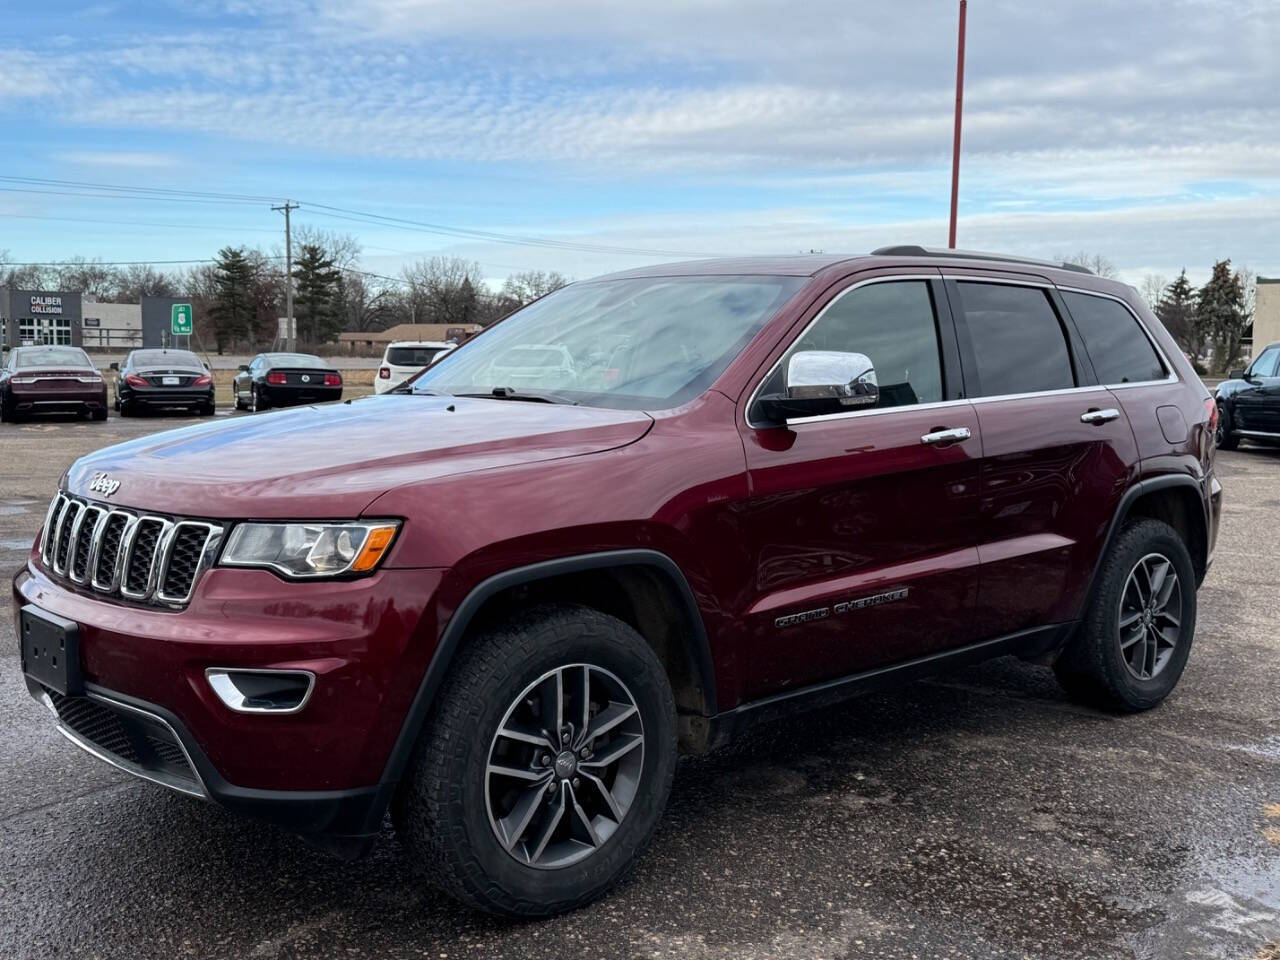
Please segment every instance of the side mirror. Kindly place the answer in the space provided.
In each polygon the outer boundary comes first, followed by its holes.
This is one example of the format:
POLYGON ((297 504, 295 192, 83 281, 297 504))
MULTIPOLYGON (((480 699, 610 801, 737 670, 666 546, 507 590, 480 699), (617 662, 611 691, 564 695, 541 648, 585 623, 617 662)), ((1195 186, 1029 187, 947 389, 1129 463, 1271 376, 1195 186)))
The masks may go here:
POLYGON ((238 372, 248 372, 250 368, 248 364, 240 364, 238 367, 238 372))
POLYGON ((799 351, 787 363, 785 393, 759 397, 758 401, 769 420, 780 423, 790 418, 829 414, 873 407, 879 402, 880 393, 874 367, 869 357, 862 353, 833 351, 799 351))
POLYGON ((118 362, 110 362, 109 369, 113 371, 119 371, 120 367, 118 362))

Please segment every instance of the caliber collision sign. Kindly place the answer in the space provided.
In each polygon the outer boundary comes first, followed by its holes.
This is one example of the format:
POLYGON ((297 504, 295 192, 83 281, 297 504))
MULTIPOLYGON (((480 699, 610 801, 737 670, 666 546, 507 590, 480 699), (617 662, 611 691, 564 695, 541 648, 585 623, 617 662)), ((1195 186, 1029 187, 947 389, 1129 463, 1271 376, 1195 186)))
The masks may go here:
POLYGON ((192 308, 190 304, 172 304, 171 313, 171 333, 176 336, 192 334, 192 308))

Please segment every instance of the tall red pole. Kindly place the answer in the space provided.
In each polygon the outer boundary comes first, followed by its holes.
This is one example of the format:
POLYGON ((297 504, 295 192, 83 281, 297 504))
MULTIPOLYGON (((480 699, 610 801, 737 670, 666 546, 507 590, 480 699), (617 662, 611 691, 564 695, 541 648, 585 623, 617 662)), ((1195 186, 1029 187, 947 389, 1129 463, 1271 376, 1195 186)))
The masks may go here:
POLYGON ((953 151, 950 208, 950 222, 948 247, 953 250, 956 245, 956 234, 962 115, 965 50, 965 33, 967 0, 959 0, 959 25, 953 151))

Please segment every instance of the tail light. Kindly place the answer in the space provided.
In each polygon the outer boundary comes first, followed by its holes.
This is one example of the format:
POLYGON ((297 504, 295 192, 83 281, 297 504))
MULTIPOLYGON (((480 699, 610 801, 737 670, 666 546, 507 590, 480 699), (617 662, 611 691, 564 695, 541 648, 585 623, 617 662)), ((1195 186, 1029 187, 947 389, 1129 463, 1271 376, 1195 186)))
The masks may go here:
POLYGON ((1216 435, 1220 413, 1216 402, 1213 397, 1208 397, 1204 399, 1204 404, 1209 417, 1209 431, 1211 435, 1216 435))
POLYGON ((136 374, 127 374, 124 381, 129 385, 135 387, 140 387, 144 388, 150 386, 149 382, 142 377, 136 374))
POLYGON ((267 383, 275 385, 282 385, 287 383, 287 376, 282 372, 269 372, 266 378, 267 383))
POLYGON ((380 379, 390 379, 390 368, 384 366, 379 369, 378 375, 380 379))
POLYGON ((324 386, 341 386, 343 381, 340 375, 336 374, 325 374, 324 379, 324 386))
POLYGON ((212 380, 211 375, 206 374, 198 377, 193 383, 194 386, 208 386, 212 384, 212 380))

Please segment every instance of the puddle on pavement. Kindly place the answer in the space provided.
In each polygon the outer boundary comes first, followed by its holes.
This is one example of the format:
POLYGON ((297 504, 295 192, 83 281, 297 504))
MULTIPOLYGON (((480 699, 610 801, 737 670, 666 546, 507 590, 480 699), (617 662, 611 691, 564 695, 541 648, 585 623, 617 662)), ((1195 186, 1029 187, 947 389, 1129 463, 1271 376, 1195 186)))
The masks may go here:
POLYGON ((6 540, 0 540, 0 551, 20 551, 24 552, 30 549, 32 544, 30 539, 10 539, 6 540))
POLYGON ((1272 759, 1280 759, 1280 736, 1269 736, 1259 743, 1233 745, 1234 749, 1257 756, 1272 759))
POLYGON ((6 516, 22 514, 29 512, 26 506, 10 503, 0 503, 0 516, 6 516))
POLYGON ((1175 893, 1167 902, 1165 920, 1150 932, 1145 945, 1149 950, 1137 950, 1138 956, 1198 956, 1227 959, 1251 956, 1253 951, 1280 935, 1280 857, 1226 859, 1209 866, 1203 882, 1175 893))

